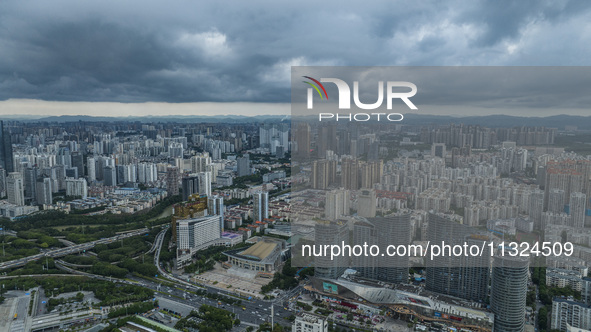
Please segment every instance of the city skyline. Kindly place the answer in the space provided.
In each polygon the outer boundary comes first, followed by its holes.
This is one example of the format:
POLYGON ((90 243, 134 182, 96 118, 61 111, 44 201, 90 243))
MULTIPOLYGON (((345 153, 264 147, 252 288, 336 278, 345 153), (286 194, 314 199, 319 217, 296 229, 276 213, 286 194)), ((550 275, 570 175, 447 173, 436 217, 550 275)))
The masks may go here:
MULTIPOLYGON (((47 254, 60 265, 83 260, 70 252, 81 247, 98 255, 94 263, 81 265, 98 275, 120 278, 137 270, 148 276, 161 275, 177 283, 207 282, 213 287, 268 300, 269 294, 278 294, 276 280, 281 278, 285 288, 304 287, 322 303, 333 303, 335 297, 347 308, 367 307, 375 316, 349 311, 368 325, 399 324, 417 317, 427 324, 491 330, 520 331, 548 317, 587 306, 589 295, 588 269, 591 213, 589 198, 591 183, 590 148, 571 144, 588 132, 571 127, 517 126, 494 127, 453 123, 390 126, 374 122, 363 125, 298 123, 294 128, 276 118, 262 124, 257 121, 210 122, 126 120, 110 121, 5 121, 1 138, 11 144, 3 161, 12 160, 13 173, 0 168, 1 223, 10 233, 0 269, 30 269, 40 255, 47 254), (131 233, 131 238, 149 254, 158 250, 153 260, 130 250, 136 262, 108 252, 127 252, 128 246, 114 236, 118 230, 150 226, 149 240, 131 233), (536 241, 529 250, 530 258, 514 268, 510 261, 515 246, 529 243, 518 238, 536 241), (537 287, 548 314, 531 315, 533 287, 537 287), (369 244, 369 254, 333 257, 333 244, 359 253, 369 244), (586 291, 583 301, 566 296, 566 303, 553 294, 586 291), (71 239, 75 246, 56 249, 56 235, 71 239), (22 242, 34 247, 24 258, 14 255, 22 242), (544 245, 553 254, 544 261, 534 259, 544 245), (320 253, 309 245, 330 248, 330 252, 320 253), (41 227, 48 223, 68 226, 58 229, 41 227), (387 305, 389 314, 382 318, 381 305, 387 305), (454 256, 445 256, 445 242, 454 256), (20 238, 40 238, 34 243, 20 238), (114 271, 101 269, 107 263, 114 271), (289 276, 299 270, 304 276, 289 276), (455 253, 459 248, 470 256, 455 253), (575 145, 579 153, 568 150, 575 145)), ((276 308, 281 318, 297 312, 292 303, 276 308)), ((552 324, 564 326, 565 322, 553 318, 552 324)), ((24 324, 41 324, 24 318, 24 324)), ((588 327, 583 319, 575 325, 588 327)), ((326 306, 314 300, 312 306, 326 306)))

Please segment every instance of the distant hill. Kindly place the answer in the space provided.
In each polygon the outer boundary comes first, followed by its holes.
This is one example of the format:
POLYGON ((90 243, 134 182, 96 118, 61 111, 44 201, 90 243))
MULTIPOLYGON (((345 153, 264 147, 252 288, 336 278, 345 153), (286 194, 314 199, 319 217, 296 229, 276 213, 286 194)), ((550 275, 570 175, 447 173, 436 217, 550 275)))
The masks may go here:
MULTIPOLYGON (((409 125, 441 125, 452 124, 479 125, 490 127, 541 126, 562 129, 566 126, 576 126, 582 130, 591 130, 591 116, 558 115, 546 117, 523 117, 504 115, 472 116, 455 116, 419 114, 407 114, 400 124, 409 125)), ((290 121, 290 116, 261 115, 257 116, 226 115, 216 116, 187 116, 183 115, 165 116, 140 116, 118 117, 83 116, 53 116, 35 119, 25 116, 15 116, 6 116, 7 119, 31 122, 77 122, 81 121, 94 122, 104 121, 111 122, 127 121, 148 122, 173 122, 196 123, 224 123, 269 122, 290 121)), ((315 117, 309 117, 310 121, 314 121, 315 117)))
POLYGON ((409 125, 436 125, 453 123, 471 125, 482 125, 488 127, 540 126, 562 129, 566 126, 576 126, 580 129, 587 130, 591 130, 591 116, 558 115, 546 117, 523 117, 503 115, 473 116, 461 117, 413 114, 409 114, 404 117, 403 123, 409 125))
POLYGON ((116 122, 121 121, 144 122, 178 122, 201 123, 229 123, 252 122, 285 121, 289 121, 289 116, 268 116, 264 115, 248 117, 250 116, 232 115, 206 116, 187 116, 183 115, 163 116, 139 116, 117 117, 111 117, 89 116, 83 115, 77 116, 66 115, 62 116, 53 116, 35 119, 23 118, 22 121, 37 122, 77 122, 81 121, 92 122, 116 122))

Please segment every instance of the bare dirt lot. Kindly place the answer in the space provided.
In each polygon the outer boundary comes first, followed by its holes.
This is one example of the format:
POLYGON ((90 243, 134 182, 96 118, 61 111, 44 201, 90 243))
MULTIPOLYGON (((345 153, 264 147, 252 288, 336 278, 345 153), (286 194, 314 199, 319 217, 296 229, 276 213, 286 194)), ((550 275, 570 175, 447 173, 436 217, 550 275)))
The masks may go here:
POLYGON ((247 296, 263 297, 260 293, 261 287, 269 283, 271 279, 257 277, 257 273, 253 271, 250 271, 234 267, 227 269, 223 268, 218 262, 213 270, 194 276, 195 281, 199 283, 204 283, 221 289, 232 290, 247 296))

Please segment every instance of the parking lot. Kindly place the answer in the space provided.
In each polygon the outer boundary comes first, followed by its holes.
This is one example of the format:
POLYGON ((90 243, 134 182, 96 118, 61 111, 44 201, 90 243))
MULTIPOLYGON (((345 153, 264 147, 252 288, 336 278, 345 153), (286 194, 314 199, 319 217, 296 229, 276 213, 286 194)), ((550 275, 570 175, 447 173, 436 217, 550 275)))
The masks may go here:
POLYGON ((7 331, 22 332, 26 331, 26 325, 28 322, 28 309, 30 298, 30 292, 14 291, 9 291, 4 294, 6 299, 3 304, 0 305, 0 331, 7 331), (15 319, 15 314, 17 315, 15 319))

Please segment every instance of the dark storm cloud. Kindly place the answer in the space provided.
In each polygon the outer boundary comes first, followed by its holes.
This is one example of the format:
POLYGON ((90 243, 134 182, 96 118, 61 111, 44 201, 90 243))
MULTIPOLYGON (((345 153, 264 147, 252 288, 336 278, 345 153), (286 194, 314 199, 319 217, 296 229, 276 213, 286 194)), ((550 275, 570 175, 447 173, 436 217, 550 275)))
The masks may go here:
POLYGON ((184 1, 104 1, 92 3, 74 1, 56 0, 49 1, 4 1, 0 6, 0 99, 21 98, 63 101, 174 102, 219 101, 290 102, 290 65, 589 65, 591 30, 589 26, 589 5, 584 2, 501 2, 495 1, 409 2, 387 1, 363 2, 355 1, 303 2, 223 1, 208 3, 184 1))
POLYGON ((499 1, 491 1, 479 2, 470 9, 466 10, 462 15, 458 17, 459 21, 464 21, 474 23, 482 26, 484 30, 482 34, 474 40, 475 46, 489 46, 494 45, 504 40, 519 38, 525 28, 529 25, 535 25, 544 22, 549 22, 556 24, 562 21, 568 21, 572 16, 589 10, 589 5, 582 1, 549 1, 527 0, 519 1, 501 0, 499 1))

